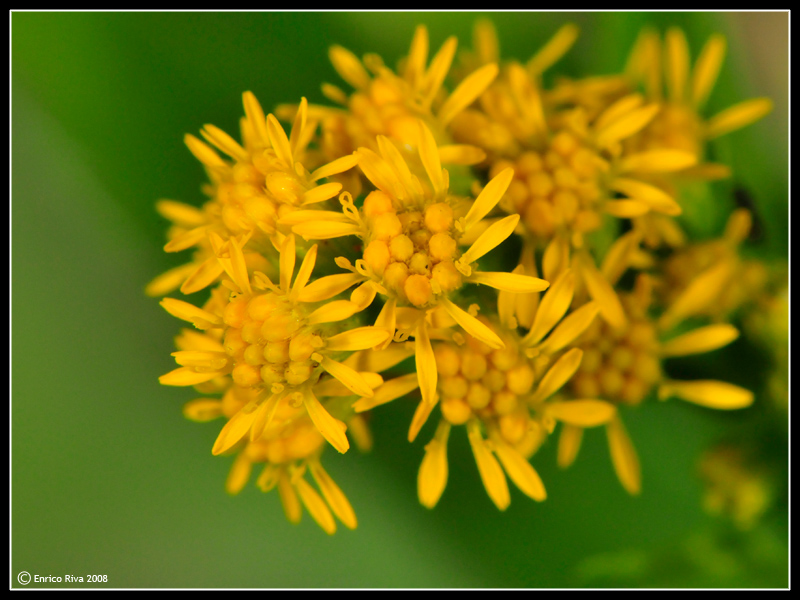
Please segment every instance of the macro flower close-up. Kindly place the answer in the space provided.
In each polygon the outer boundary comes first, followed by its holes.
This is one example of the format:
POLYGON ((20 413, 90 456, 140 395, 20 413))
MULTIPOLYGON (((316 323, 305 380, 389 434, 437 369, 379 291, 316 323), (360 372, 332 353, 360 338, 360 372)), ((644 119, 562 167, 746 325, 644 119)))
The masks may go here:
POLYGON ((788 13, 532 13, 77 13, 12 13, 11 360, 11 588, 619 588, 788 588, 789 358, 788 13))

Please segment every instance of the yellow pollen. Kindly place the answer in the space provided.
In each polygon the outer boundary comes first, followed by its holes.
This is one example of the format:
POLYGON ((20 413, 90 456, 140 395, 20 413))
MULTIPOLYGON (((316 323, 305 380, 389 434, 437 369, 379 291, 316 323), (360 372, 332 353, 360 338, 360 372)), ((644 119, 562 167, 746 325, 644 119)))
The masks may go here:
POLYGON ((427 207, 425 214, 425 226, 430 232, 435 233, 448 232, 451 228, 453 224, 453 209, 447 204, 442 202, 433 204, 427 207))
POLYGON ((406 235, 398 235, 391 240, 389 248, 392 258, 397 261, 408 261, 414 253, 414 245, 410 238, 406 235))
POLYGON ((363 214, 368 218, 373 218, 388 212, 393 212, 393 207, 391 198, 388 195, 381 191, 373 191, 365 198, 363 205, 363 214))
POLYGON ((432 295, 432 290, 430 280, 423 275, 415 274, 409 276, 404 285, 404 290, 409 301, 415 306, 421 307, 428 303, 431 299, 432 295))
POLYGON ((447 233, 437 233, 430 238, 429 245, 430 256, 436 261, 449 260, 454 259, 457 249, 455 240, 447 233))
POLYGON ((385 241, 375 240, 368 245, 364 251, 364 259, 369 267, 378 275, 383 275, 390 261, 391 257, 389 249, 385 241))

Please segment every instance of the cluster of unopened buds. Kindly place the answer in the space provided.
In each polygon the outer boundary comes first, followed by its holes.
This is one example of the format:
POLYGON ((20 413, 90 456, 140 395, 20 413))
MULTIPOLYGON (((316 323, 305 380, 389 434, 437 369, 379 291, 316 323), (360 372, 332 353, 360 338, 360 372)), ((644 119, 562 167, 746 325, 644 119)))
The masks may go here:
POLYGON ((162 199, 156 209, 171 222, 166 252, 190 251, 190 261, 156 278, 147 289, 169 313, 191 324, 176 337, 176 369, 160 377, 161 384, 192 387, 203 396, 184 406, 189 420, 222 422, 211 453, 235 456, 226 487, 231 494, 241 490, 257 466, 256 484, 265 491, 277 488, 289 521, 298 522, 303 506, 327 533, 358 523, 350 502, 320 463, 328 444, 341 453, 371 447, 367 415, 402 397, 417 402, 407 437, 413 443, 428 420, 438 421, 419 468, 418 495, 423 506, 435 507, 448 479, 447 442, 453 428, 464 427, 487 494, 501 511, 511 503, 507 479, 536 502, 546 500, 545 486, 529 460, 556 433, 560 467, 576 460, 584 428, 605 427, 613 468, 626 491, 640 493, 640 463, 622 420, 629 408, 651 398, 678 398, 714 409, 742 409, 753 403, 753 392, 720 380, 670 380, 663 365, 666 358, 715 351, 740 335, 727 318, 757 292, 760 270, 741 258, 736 247, 749 236, 750 214, 742 209, 731 214, 723 239, 694 244, 678 224, 685 181, 727 177, 728 167, 703 160, 707 141, 758 119, 770 111, 770 100, 754 98, 706 119, 704 107, 724 59, 725 39, 713 35, 691 68, 687 41, 680 30, 642 32, 621 75, 560 80, 546 90, 541 77, 576 41, 576 27, 567 24, 527 63, 501 59, 493 27, 480 21, 472 50, 456 55, 457 41, 450 37, 430 59, 427 29, 417 28, 408 54, 394 71, 373 53, 361 60, 340 45, 328 54, 346 89, 324 83, 323 94, 338 106, 287 104, 266 115, 253 93, 244 92, 240 142, 211 124, 184 141, 209 175, 202 208, 162 199), (201 306, 176 297, 203 291, 201 306), (688 318, 706 321, 689 331, 683 325, 688 318))

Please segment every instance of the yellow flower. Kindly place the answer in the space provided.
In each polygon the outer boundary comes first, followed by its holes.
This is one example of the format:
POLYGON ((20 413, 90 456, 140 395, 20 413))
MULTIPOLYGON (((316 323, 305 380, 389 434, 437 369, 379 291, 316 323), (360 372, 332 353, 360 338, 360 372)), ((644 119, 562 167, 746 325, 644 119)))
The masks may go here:
POLYGON ((286 237, 280 252, 280 283, 276 286, 263 273, 256 273, 252 283, 247 273, 241 249, 233 237, 226 242, 212 234, 211 239, 219 261, 230 280, 226 280, 229 296, 227 304, 212 311, 198 308, 183 301, 167 298, 162 301, 162 306, 173 315, 193 323, 200 329, 223 329, 222 349, 179 351, 173 354, 181 367, 159 379, 163 384, 191 386, 229 374, 235 387, 255 390, 255 396, 233 415, 220 433, 212 451, 215 455, 226 452, 249 433, 251 440, 256 440, 267 430, 278 412, 287 405, 301 405, 324 437, 342 453, 349 448, 342 423, 331 416, 317 398, 318 387, 326 385, 319 377, 326 371, 352 394, 368 397, 382 381, 377 374, 361 374, 335 359, 340 354, 382 344, 393 333, 385 329, 370 327, 351 328, 331 325, 342 322, 365 308, 367 304, 345 300, 329 302, 313 310, 309 305, 324 301, 353 285, 358 280, 350 275, 325 277, 309 283, 317 253, 316 245, 308 251, 292 285, 295 262, 295 246, 293 234, 286 237))
MULTIPOLYGON (((648 311, 652 298, 652 282, 646 275, 640 275, 633 292, 621 297, 627 316, 626 325, 614 328, 605 322, 597 322, 577 341, 585 356, 577 375, 569 384, 574 397, 600 397, 616 404, 638 405, 655 387, 660 400, 676 397, 705 407, 726 410, 745 408, 753 402, 753 393, 736 385, 714 380, 682 381, 667 379, 663 372, 662 361, 666 358, 704 353, 723 347, 736 339, 740 333, 733 325, 719 324, 705 326, 665 341, 661 340, 657 323, 649 316, 648 311)), ((639 459, 619 416, 606 426, 611 456, 617 476, 625 489, 632 494, 638 494, 641 488, 639 459)), ((582 435, 580 428, 564 427, 559 442, 559 464, 565 468, 576 458, 582 435)))
MULTIPOLYGON (((663 101, 663 108, 655 119, 630 143, 641 150, 669 148, 684 150, 700 157, 704 154, 705 142, 748 125, 762 118, 771 111, 772 103, 768 98, 756 98, 739 103, 706 120, 702 117, 701 112, 714 86, 725 55, 726 43, 724 36, 717 34, 711 36, 701 51, 692 70, 690 66, 690 54, 687 40, 682 30, 672 27, 666 32, 663 48, 657 32, 647 29, 642 31, 629 58, 627 72, 634 81, 643 83, 648 97, 652 100, 663 101)), ((714 178, 727 175, 727 169, 721 165, 698 165, 695 175, 708 175, 714 178)))
MULTIPOLYGON (((355 90, 350 96, 336 86, 324 83, 322 91, 333 102, 346 106, 346 111, 315 107, 315 114, 321 114, 329 156, 342 156, 362 146, 377 151, 376 136, 388 136, 404 144, 414 145, 417 140, 417 120, 422 119, 440 142, 448 141, 447 129, 453 118, 472 103, 491 82, 497 74, 497 65, 491 64, 485 65, 463 81, 448 95, 442 87, 456 52, 457 42, 456 37, 449 37, 428 64, 429 43, 427 29, 421 25, 416 30, 408 54, 397 73, 386 67, 380 57, 374 54, 365 55, 363 63, 353 53, 338 45, 330 47, 329 56, 337 72, 355 90)), ((462 155, 463 165, 482 160, 480 155, 462 155)))
POLYGON ((236 238, 252 268, 264 270, 267 258, 274 254, 273 245, 280 246, 284 233, 277 226, 277 221, 288 212, 325 201, 337 195, 343 188, 339 182, 320 184, 320 180, 336 175, 355 166, 355 157, 344 156, 311 172, 307 170, 306 152, 318 122, 309 120, 306 99, 301 102, 289 138, 273 115, 266 116, 252 92, 244 92, 243 97, 246 116, 241 122, 243 145, 215 126, 207 124, 201 132, 208 144, 191 135, 184 137, 188 148, 206 168, 210 181, 204 191, 212 198, 201 210, 175 201, 161 200, 157 206, 159 212, 174 223, 165 250, 172 253, 197 246, 192 262, 169 271, 152 282, 146 290, 150 295, 163 295, 180 286, 182 292, 187 294, 201 290, 219 279, 223 271, 211 247, 208 234, 214 233, 223 239, 236 238), (217 150, 228 156, 230 160, 220 157, 217 150))
MULTIPOLYGON (((240 449, 232 465, 226 483, 226 489, 231 495, 239 494, 250 478, 254 465, 265 464, 256 484, 266 493, 277 486, 287 518, 294 523, 300 522, 302 502, 314 519, 327 533, 333 534, 336 530, 333 514, 350 529, 354 529, 357 524, 355 513, 346 497, 320 463, 320 455, 324 448, 325 440, 307 414, 289 418, 285 414, 277 416, 276 420, 281 425, 256 440, 247 442, 240 449), (309 471, 322 493, 322 498, 302 477, 309 471)), ((223 416, 231 417, 246 404, 251 393, 242 388, 231 388, 222 400, 198 399, 188 403, 184 409, 184 414, 193 421, 204 422, 223 416)), ((287 405, 281 412, 292 410, 295 414, 302 411, 287 405)))
POLYGON ((641 94, 629 94, 616 101, 591 120, 587 112, 580 108, 547 111, 537 81, 522 65, 512 63, 504 70, 503 77, 481 97, 481 106, 485 115, 475 110, 463 114, 454 125, 454 135, 459 141, 481 145, 483 139, 474 132, 491 131, 492 139, 515 139, 500 153, 497 147, 483 147, 488 152, 505 156, 493 160, 489 169, 490 178, 511 167, 515 175, 499 205, 505 212, 521 215, 522 231, 529 240, 540 246, 560 237, 576 249, 584 247, 584 235, 600 228, 605 214, 618 218, 634 218, 651 212, 674 216, 681 213, 681 207, 668 193, 644 180, 656 173, 672 172, 693 165, 697 157, 681 150, 661 149, 622 155, 622 143, 645 127, 660 112, 658 103, 646 103, 641 94))
MULTIPOLYGON (((597 315, 597 305, 587 304, 563 318, 573 298, 574 276, 567 270, 539 301, 538 293, 517 294, 501 290, 498 300, 499 324, 484 319, 482 323, 504 342, 503 348, 494 348, 469 334, 463 344, 452 341, 437 341, 433 346, 433 358, 438 379, 434 404, 439 401, 442 416, 433 440, 428 445, 418 476, 418 492, 421 503, 430 509, 437 503, 446 485, 448 469, 446 448, 451 426, 465 425, 479 471, 488 494, 499 509, 504 510, 510 502, 505 473, 528 496, 538 501, 545 500, 546 492, 540 478, 528 461, 558 421, 589 427, 606 423, 615 413, 614 405, 591 398, 569 401, 548 401, 572 376, 580 364, 582 352, 576 348, 569 349, 597 315), (523 336, 517 334, 520 325, 529 331, 523 336)), ((417 378, 411 374, 390 380, 376 390, 373 397, 360 399, 353 407, 359 413, 400 397, 418 386, 417 378)), ((409 431, 409 442, 414 440, 434 407, 423 398, 416 412, 409 431)))
POLYGON ((739 246, 749 235, 752 223, 752 216, 747 209, 738 209, 730 215, 722 238, 688 245, 667 258, 663 266, 663 281, 660 286, 661 301, 667 308, 660 320, 661 327, 667 328, 690 316, 708 316, 717 321, 724 320, 742 307, 753 304, 764 291, 767 281, 768 273, 764 264, 756 260, 745 260, 740 257, 739 246))
POLYGON ((429 181, 422 183, 396 148, 387 138, 379 137, 380 155, 362 147, 357 153, 360 169, 378 189, 367 196, 361 209, 356 208, 346 193, 341 197, 345 212, 341 215, 322 211, 302 211, 288 216, 286 222, 294 224, 293 231, 307 239, 327 239, 349 235, 359 236, 364 242, 363 258, 354 267, 342 259, 337 262, 374 286, 387 300, 377 322, 380 326, 414 335, 417 348, 417 368, 424 398, 432 405, 437 375, 432 366, 428 318, 431 311, 441 308, 467 332, 495 348, 502 347, 502 341, 482 323, 451 301, 448 296, 466 283, 475 283, 515 292, 530 292, 545 289, 548 282, 524 275, 498 272, 480 272, 472 266, 475 262, 510 236, 519 219, 517 215, 508 216, 483 230, 465 252, 458 246, 494 207, 505 190, 513 174, 508 170, 491 181, 472 204, 449 194, 449 173, 442 168, 439 153, 431 131, 418 121, 419 158, 429 181), (403 311, 403 319, 398 321, 398 311, 403 311))

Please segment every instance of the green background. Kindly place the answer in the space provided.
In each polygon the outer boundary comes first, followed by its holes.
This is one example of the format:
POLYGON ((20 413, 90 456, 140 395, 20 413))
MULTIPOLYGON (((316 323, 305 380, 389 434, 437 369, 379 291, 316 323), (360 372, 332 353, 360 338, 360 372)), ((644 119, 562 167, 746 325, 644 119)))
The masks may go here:
MULTIPOLYGON (((194 390, 159 387, 157 377, 175 367, 169 354, 180 324, 142 292, 149 279, 185 258, 162 253, 166 223, 154 212, 154 201, 166 196, 199 205, 204 172, 182 143, 182 136, 210 122, 236 134, 243 90, 252 90, 266 108, 303 97, 321 103, 320 82, 342 84, 327 59, 327 46, 338 42, 359 54, 376 50, 391 65, 406 52, 416 24, 427 23, 433 50, 453 33, 468 47, 475 14, 13 13, 12 17, 12 225, 11 586, 21 570, 40 575, 108 575, 108 587, 344 587, 787 586, 786 447, 778 443, 771 460, 778 465, 779 500, 755 530, 744 534, 702 512, 696 457, 723 435, 746 430, 760 440, 751 423, 772 423, 763 402, 744 412, 719 413, 680 403, 648 402, 625 417, 643 466, 643 494, 629 498, 614 477, 602 431, 590 431, 575 467, 564 473, 555 468, 554 444, 550 443, 532 460, 547 485, 549 500, 537 505, 513 489, 511 508, 500 514, 484 492, 463 431, 451 435, 449 487, 433 512, 418 505, 415 476, 431 423, 412 446, 404 438, 415 403, 401 400, 373 413, 374 448, 370 454, 325 452, 325 464, 357 509, 359 528, 327 537, 306 514, 298 527, 286 522, 276 493, 264 495, 251 483, 237 498, 222 489, 231 459, 210 456, 219 423, 197 425, 182 418, 181 407, 194 390)), ((717 30, 729 35, 729 52, 707 115, 750 96, 771 95, 776 110, 760 123, 715 142, 712 153, 733 166, 735 177, 702 195, 696 227, 707 234, 718 234, 731 207, 733 186, 745 188, 754 200, 761 233, 750 251, 770 260, 788 256, 787 172, 788 20, 787 14, 502 14, 494 15, 504 57, 529 58, 561 24, 572 20, 582 27, 578 43, 553 71, 574 76, 618 72, 642 24, 685 26, 694 57, 709 34, 717 30)), ((756 388, 764 383, 765 359, 743 340, 702 362, 704 373, 756 388)))

